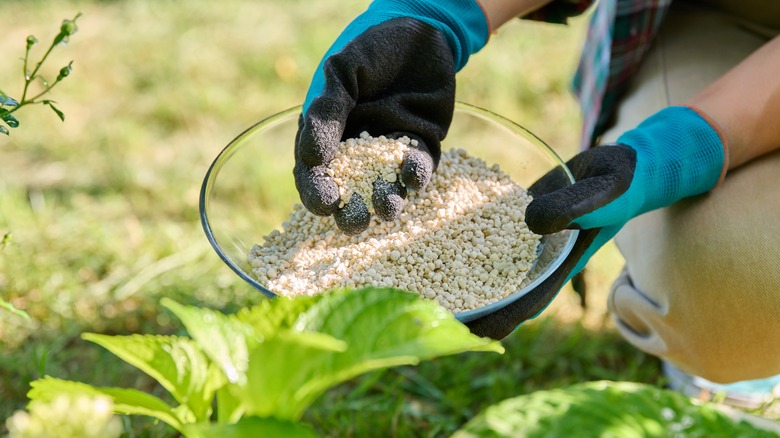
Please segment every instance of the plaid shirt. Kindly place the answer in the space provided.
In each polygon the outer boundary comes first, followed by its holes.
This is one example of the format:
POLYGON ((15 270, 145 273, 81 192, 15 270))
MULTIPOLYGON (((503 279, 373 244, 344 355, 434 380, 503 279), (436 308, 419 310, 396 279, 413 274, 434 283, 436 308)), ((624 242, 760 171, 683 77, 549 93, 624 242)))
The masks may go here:
MULTIPOLYGON (((644 55, 649 48, 672 0, 600 0, 593 12, 576 74, 573 80, 573 89, 579 100, 583 116, 582 149, 595 145, 598 137, 611 125, 616 104, 623 93, 631 77, 635 74, 644 55)), ((582 13, 596 0, 556 0, 525 18, 565 24, 567 18, 582 13)))

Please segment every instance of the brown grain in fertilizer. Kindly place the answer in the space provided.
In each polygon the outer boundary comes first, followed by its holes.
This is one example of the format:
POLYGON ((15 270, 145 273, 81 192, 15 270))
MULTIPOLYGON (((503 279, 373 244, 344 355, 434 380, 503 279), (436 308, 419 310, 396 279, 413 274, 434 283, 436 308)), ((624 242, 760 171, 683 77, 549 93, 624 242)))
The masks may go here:
POLYGON ((348 236, 339 231, 332 217, 315 216, 300 205, 295 206, 289 220, 283 223, 282 231, 275 230, 266 236, 263 244, 254 246, 247 258, 258 281, 269 289, 282 296, 313 295, 338 287, 387 286, 414 291, 426 298, 435 300, 454 313, 481 307, 497 301, 520 289, 535 258, 540 236, 531 232, 524 221, 525 210, 531 198, 527 191, 513 182, 497 165, 488 167, 484 161, 471 157, 462 149, 443 153, 438 169, 424 191, 411 193, 403 212, 397 220, 383 223, 374 217, 367 231, 355 236, 348 236))

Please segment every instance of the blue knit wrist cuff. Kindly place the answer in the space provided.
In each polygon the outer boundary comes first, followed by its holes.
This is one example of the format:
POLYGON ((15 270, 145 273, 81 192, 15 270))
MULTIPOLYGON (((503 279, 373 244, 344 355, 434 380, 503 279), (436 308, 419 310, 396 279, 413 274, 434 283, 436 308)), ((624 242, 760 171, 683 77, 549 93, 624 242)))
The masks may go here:
POLYGON ((324 55, 314 74, 303 105, 303 111, 306 112, 312 100, 321 94, 325 85, 323 66, 326 59, 340 50, 352 40, 373 26, 395 18, 408 17, 422 21, 442 32, 452 51, 457 72, 465 66, 471 54, 477 52, 486 44, 489 37, 489 29, 487 19, 477 0, 374 0, 366 11, 349 24, 324 55))
POLYGON ((724 144, 718 131, 694 109, 683 106, 673 106, 664 109, 647 119, 636 128, 625 133, 618 139, 618 143, 630 146, 637 150, 637 168, 635 174, 635 181, 630 191, 639 190, 646 198, 640 214, 651 210, 669 205, 683 198, 700 194, 708 191, 716 185, 720 179, 725 160, 724 144))

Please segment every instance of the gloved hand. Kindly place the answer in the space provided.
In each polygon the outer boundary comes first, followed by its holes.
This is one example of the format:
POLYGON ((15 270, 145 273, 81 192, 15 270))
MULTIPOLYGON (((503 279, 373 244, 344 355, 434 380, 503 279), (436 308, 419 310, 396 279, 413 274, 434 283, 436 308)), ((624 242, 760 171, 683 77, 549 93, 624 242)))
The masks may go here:
POLYGON ((684 198, 709 191, 724 177, 728 162, 725 138, 715 123, 702 113, 690 107, 676 106, 663 109, 620 137, 616 144, 599 146, 576 155, 567 164, 575 179, 575 184, 567 185, 565 175, 560 168, 549 173, 528 188, 534 198, 526 210, 526 222, 531 230, 539 234, 550 234, 566 229, 581 230, 571 253, 554 273, 531 292, 501 310, 466 324, 475 334, 500 339, 508 335, 522 322, 536 316, 546 308, 566 282, 583 268, 594 253, 614 236, 631 219, 645 212, 670 205, 684 198))
POLYGON ((334 158, 340 140, 357 137, 363 130, 374 136, 384 135, 391 137, 406 135, 418 141, 418 145, 407 153, 403 161, 400 181, 395 183, 377 181, 373 202, 377 215, 384 220, 393 220, 400 212, 407 189, 419 190, 427 184, 440 159, 440 142, 446 135, 454 112, 455 73, 466 64, 469 55, 484 46, 488 37, 488 23, 476 0, 376 0, 347 27, 328 51, 316 71, 304 103, 295 144, 295 181, 303 205, 313 213, 325 216, 333 214, 339 228, 351 235, 367 229, 370 219, 369 212, 359 196, 353 196, 345 207, 339 210, 339 195, 336 185, 326 173, 326 166, 334 158))

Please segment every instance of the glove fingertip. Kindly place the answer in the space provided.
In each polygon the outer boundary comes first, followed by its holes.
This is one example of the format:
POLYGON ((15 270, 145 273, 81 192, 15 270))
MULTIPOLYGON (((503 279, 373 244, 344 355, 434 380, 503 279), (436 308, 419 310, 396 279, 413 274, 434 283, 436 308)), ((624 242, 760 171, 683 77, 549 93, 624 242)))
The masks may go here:
POLYGON ((295 179, 295 184, 304 207, 314 214, 321 216, 328 216, 334 214, 338 207, 339 199, 338 187, 325 173, 317 169, 313 169, 301 164, 296 164, 293 171, 295 179))
POLYGON ((402 164, 401 171, 401 180, 406 187, 412 190, 417 191, 421 190, 430 182, 434 169, 434 163, 432 157, 428 154, 418 150, 412 150, 407 152, 402 164))
POLYGON ((546 196, 542 196, 532 200, 526 209, 525 218, 526 223, 531 231, 537 234, 545 235, 555 233, 570 227, 571 223, 571 219, 566 212, 562 212, 558 207, 558 203, 546 196))
POLYGON ((351 235, 356 235, 361 233, 368 228, 370 221, 370 214, 365 203, 357 193, 353 193, 348 203, 342 208, 335 211, 333 215, 337 226, 344 234, 351 235))
POLYGON ((382 221, 393 221, 399 216, 402 210, 406 196, 406 191, 399 182, 391 183, 380 178, 375 181, 372 200, 376 214, 382 221))
POLYGON ((296 139, 296 158, 304 164, 314 167, 329 163, 335 156, 344 129, 343 122, 336 120, 332 120, 317 118, 307 115, 299 125, 299 129, 296 139))

